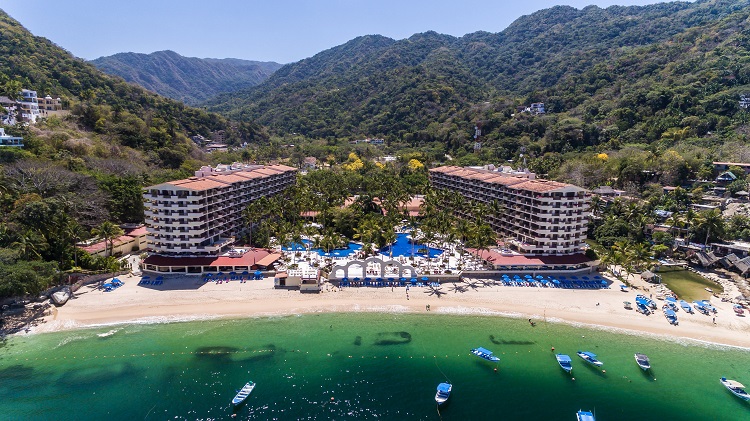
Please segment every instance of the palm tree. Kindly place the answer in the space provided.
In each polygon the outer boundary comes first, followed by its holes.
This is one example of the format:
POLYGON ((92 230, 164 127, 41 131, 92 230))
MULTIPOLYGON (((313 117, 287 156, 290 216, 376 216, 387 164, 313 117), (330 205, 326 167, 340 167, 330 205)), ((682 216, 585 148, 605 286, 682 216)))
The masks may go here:
POLYGON ((19 251, 20 253, 20 257, 26 260, 34 260, 41 257, 40 253, 44 248, 46 244, 39 235, 30 231, 18 235, 17 240, 11 244, 11 247, 19 251))
POLYGON ((711 210, 700 213, 696 221, 697 228, 702 231, 706 230, 705 244, 707 245, 712 232, 720 238, 723 234, 725 223, 720 210, 716 209, 711 210))
POLYGON ((100 238, 104 239, 106 249, 106 243, 109 243, 109 247, 105 252, 105 256, 111 256, 113 249, 113 241, 124 234, 124 231, 120 227, 113 223, 109 221, 105 221, 100 225, 92 230, 92 234, 100 238), (109 253, 106 252, 109 250, 109 253))

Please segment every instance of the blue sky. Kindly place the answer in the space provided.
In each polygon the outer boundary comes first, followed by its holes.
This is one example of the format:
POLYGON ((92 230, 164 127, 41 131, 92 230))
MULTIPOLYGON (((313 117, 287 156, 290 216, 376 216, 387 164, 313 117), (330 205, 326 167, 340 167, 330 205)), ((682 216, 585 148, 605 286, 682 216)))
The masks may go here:
POLYGON ((520 16, 560 4, 581 8, 591 4, 603 7, 614 5, 640 5, 657 3, 657 0, 511 0, 263 0, 124 0, 0 0, 0 7, 36 35, 43 36, 81 58, 92 59, 121 52, 149 53, 169 49, 189 57, 237 58, 288 63, 308 57, 361 35, 379 34, 396 39, 407 38, 413 34, 430 30, 457 36, 477 31, 499 32, 520 16))

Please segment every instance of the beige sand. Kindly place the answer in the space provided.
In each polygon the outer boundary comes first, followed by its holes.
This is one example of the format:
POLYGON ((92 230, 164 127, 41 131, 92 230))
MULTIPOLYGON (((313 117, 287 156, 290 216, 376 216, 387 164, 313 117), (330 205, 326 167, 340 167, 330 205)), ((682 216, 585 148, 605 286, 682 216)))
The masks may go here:
POLYGON ((271 279, 241 283, 237 281, 221 284, 197 282, 196 278, 168 279, 160 286, 138 286, 139 276, 120 277, 126 284, 112 292, 103 292, 90 286, 80 289, 66 305, 55 310, 34 332, 59 330, 122 322, 162 321, 198 318, 229 317, 233 318, 323 312, 425 312, 428 303, 432 313, 506 315, 533 319, 593 325, 750 348, 750 317, 737 317, 729 304, 712 300, 719 311, 714 325, 711 316, 678 312, 679 326, 670 326, 660 310, 648 317, 624 308, 623 300, 634 302, 634 292, 622 293, 614 283, 612 290, 571 290, 548 288, 499 286, 470 288, 465 292, 454 292, 449 283, 441 289, 447 293, 440 298, 426 294, 427 288, 410 288, 408 301, 404 288, 345 288, 339 291, 326 286, 321 294, 305 294, 291 290, 275 290, 271 279))

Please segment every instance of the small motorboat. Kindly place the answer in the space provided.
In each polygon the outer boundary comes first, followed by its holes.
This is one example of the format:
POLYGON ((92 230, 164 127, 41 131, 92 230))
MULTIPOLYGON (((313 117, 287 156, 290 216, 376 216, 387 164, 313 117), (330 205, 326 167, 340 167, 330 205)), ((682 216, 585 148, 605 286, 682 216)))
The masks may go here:
POLYGON ((556 359, 561 368, 568 373, 572 373, 572 361, 570 357, 568 355, 564 354, 556 354, 556 359))
POLYGON ((577 413, 577 420, 580 421, 595 421, 595 417, 593 413, 588 411, 579 410, 577 413))
POLYGON ((716 308, 711 304, 709 300, 702 300, 701 302, 706 309, 710 312, 715 314, 718 312, 716 308))
POLYGON ((479 357, 492 362, 499 362, 500 358, 493 355, 493 352, 489 350, 482 347, 478 347, 478 348, 473 349, 472 348, 471 353, 479 357))
POLYGON ((657 306, 655 302, 650 298, 642 294, 638 294, 637 296, 636 294, 636 302, 640 302, 644 304, 651 309, 657 309, 657 306))
POLYGON ((663 308, 663 312, 670 324, 674 325, 678 325, 678 322, 677 317, 675 312, 666 305, 663 308))
POLYGON ((687 313, 693 314, 694 312, 692 308, 688 302, 684 300, 680 300, 679 303, 681 308, 687 313))
POLYGON ((719 380, 730 392, 741 399, 746 401, 750 400, 750 395, 744 390, 745 386, 742 384, 734 380, 729 380, 723 377, 719 380))
POLYGON ((244 402, 253 390, 256 384, 250 380, 236 395, 232 401, 232 404, 235 406, 239 405, 244 402))
POLYGON ((440 383, 437 387, 437 391, 435 396, 435 400, 438 405, 445 403, 448 399, 452 390, 452 385, 448 383, 440 383))
POLYGON ((693 304, 696 310, 701 313, 705 315, 709 315, 709 311, 701 301, 694 301, 693 304))
POLYGON ((733 309, 736 315, 739 316, 744 316, 744 310, 742 306, 738 304, 734 304, 733 307, 733 309))
POLYGON ((636 311, 638 311, 638 312, 648 316, 649 315, 651 314, 651 310, 644 304, 639 302, 636 302, 636 311))
POLYGON ((644 354, 636 353, 634 356, 636 362, 641 369, 645 371, 648 371, 651 367, 649 357, 644 354))
POLYGON ((578 350, 577 355, 585 361, 595 366, 600 367, 604 364, 600 361, 597 358, 596 354, 586 351, 579 351, 578 350))
POLYGON ((673 296, 669 296, 665 298, 665 305, 669 306, 669 308, 676 312, 679 310, 678 302, 677 302, 676 298, 672 297, 673 296))

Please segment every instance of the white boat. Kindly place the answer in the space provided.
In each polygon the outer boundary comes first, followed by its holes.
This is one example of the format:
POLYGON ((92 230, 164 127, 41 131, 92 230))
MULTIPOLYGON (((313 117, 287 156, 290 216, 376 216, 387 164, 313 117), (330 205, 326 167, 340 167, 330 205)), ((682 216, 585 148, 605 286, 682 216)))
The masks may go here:
POLYGON ((688 302, 684 300, 680 300, 679 303, 682 309, 687 313, 694 313, 693 309, 692 308, 688 302))
POLYGON ((568 373, 572 373, 572 361, 570 357, 568 355, 564 354, 556 354, 556 358, 561 368, 568 373))
POLYGON ((723 377, 719 380, 730 392, 741 399, 746 401, 750 400, 750 395, 744 390, 745 386, 738 382, 733 380, 729 380, 723 377))
POLYGON ((445 403, 448 399, 452 390, 452 385, 448 383, 440 383, 437 388, 437 393, 436 391, 435 400, 438 405, 445 403))
POLYGON ((256 384, 250 380, 236 395, 232 401, 232 404, 236 406, 244 402, 253 390, 256 384))
POLYGON ((577 420, 580 421, 595 421, 595 417, 593 413, 588 411, 579 410, 577 413, 577 420))
POLYGON ((648 371, 651 367, 649 358, 645 354, 641 354, 637 353, 634 356, 636 362, 641 369, 645 371, 648 371))
POLYGON ((600 361, 596 358, 596 354, 586 351, 579 351, 578 350, 577 355, 585 361, 595 366, 600 367, 604 364, 600 361))

